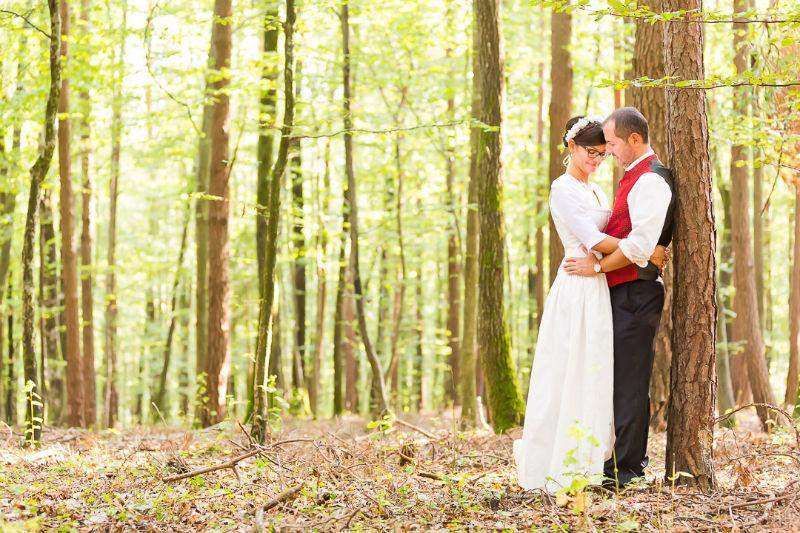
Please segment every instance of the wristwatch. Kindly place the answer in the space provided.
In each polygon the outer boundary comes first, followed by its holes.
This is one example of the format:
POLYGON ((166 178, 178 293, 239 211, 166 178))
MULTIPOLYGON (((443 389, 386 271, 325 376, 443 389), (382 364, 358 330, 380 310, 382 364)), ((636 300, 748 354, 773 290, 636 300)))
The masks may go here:
POLYGON ((601 265, 598 261, 597 263, 594 263, 593 268, 596 274, 597 273, 601 273, 601 265))

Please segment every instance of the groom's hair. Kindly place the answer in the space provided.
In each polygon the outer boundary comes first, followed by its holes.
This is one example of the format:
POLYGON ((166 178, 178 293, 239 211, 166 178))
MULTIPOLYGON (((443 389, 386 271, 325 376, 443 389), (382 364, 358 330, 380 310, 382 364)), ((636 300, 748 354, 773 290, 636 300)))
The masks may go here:
POLYGON ((627 142, 631 134, 636 133, 640 135, 644 143, 649 143, 649 132, 648 123, 646 119, 639 110, 634 107, 622 107, 611 113, 603 124, 614 121, 614 131, 617 136, 623 139, 627 142))

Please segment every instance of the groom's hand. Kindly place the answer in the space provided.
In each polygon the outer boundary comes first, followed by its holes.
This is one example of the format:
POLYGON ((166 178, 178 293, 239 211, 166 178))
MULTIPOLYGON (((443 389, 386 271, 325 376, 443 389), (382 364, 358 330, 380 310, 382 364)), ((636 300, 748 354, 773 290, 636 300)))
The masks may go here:
POLYGON ((567 258, 563 267, 566 272, 571 275, 590 276, 598 275, 593 265, 600 263, 599 262, 595 255, 582 246, 581 250, 588 254, 584 257, 575 257, 567 258))

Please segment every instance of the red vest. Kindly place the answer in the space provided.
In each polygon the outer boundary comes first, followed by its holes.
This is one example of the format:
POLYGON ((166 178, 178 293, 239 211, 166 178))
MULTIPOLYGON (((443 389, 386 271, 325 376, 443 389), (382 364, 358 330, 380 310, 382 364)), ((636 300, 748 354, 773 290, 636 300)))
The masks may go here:
MULTIPOLYGON (((607 235, 622 239, 630 234, 632 227, 627 199, 629 192, 641 176, 650 170, 651 163, 655 158, 655 154, 651 154, 628 171, 625 172, 618 185, 611 215, 604 231, 607 235)), ((606 277, 609 287, 612 287, 638 279, 638 267, 634 263, 625 267, 606 273, 606 277)))

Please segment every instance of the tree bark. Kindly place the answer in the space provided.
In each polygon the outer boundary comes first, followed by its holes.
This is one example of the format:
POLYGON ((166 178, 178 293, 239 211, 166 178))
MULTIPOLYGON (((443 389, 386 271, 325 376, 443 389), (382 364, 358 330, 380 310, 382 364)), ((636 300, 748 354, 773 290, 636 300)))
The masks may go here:
POLYGON ((39 221, 40 287, 39 305, 40 309, 40 323, 41 357, 42 361, 47 361, 47 373, 42 368, 42 380, 41 387, 44 391, 46 385, 50 392, 48 397, 46 418, 56 423, 62 423, 64 415, 65 400, 63 371, 58 368, 64 361, 64 355, 60 343, 58 316, 58 270, 55 232, 53 222, 53 212, 50 189, 43 189, 39 203, 40 223, 39 221))
POLYGON ((524 412, 524 405, 520 392, 514 363, 511 353, 503 299, 505 231, 502 204, 503 190, 502 153, 502 100, 504 95, 503 62, 499 12, 500 6, 499 0, 478 0, 476 18, 478 38, 481 45, 477 50, 482 101, 477 120, 488 126, 480 129, 477 142, 476 165, 480 230, 479 263, 479 312, 477 337, 487 385, 487 402, 495 431, 500 433, 521 423, 524 412))
MULTIPOLYGON (((33 265, 34 243, 41 185, 47 173, 55 147, 56 132, 55 125, 62 81, 61 74, 60 48, 62 43, 60 9, 57 0, 48 0, 50 20, 49 64, 50 74, 50 83, 45 113, 44 132, 44 140, 36 160, 30 171, 30 187, 22 250, 22 305, 23 327, 23 357, 25 382, 31 384, 26 403, 26 441, 36 445, 40 442, 43 422, 42 409, 45 398, 41 398, 40 404, 31 400, 34 394, 39 394, 34 335, 34 292, 33 265)), ((74 410, 72 414, 80 415, 82 411, 74 410)))
MULTIPOLYGON (((291 241, 293 252, 293 293, 295 317, 294 324, 294 331, 293 370, 292 375, 294 388, 300 391, 304 388, 308 391, 309 380, 306 374, 306 313, 307 309, 306 298, 306 268, 307 260, 306 244, 304 234, 304 194, 302 164, 302 144, 301 139, 295 139, 292 144, 293 152, 289 159, 289 168, 291 178, 292 220, 292 234, 291 241)), ((301 63, 298 61, 295 73, 295 99, 300 97, 300 75, 301 63)))
MULTIPOLYGON (((472 124, 470 131, 470 160, 466 224, 466 237, 464 257, 464 301, 462 325, 460 382, 459 386, 462 405, 460 423, 462 430, 475 427, 477 420, 477 339, 478 285, 479 276, 478 261, 480 230, 477 205, 477 161, 473 154, 477 152, 479 129, 478 124, 472 124)), ((472 78, 471 117, 477 117, 481 106, 481 80, 478 74, 478 58, 475 52, 480 45, 476 19, 477 7, 477 0, 472 0, 472 7, 472 78)))
MULTIPOLYGON (((551 88, 557 88, 557 96, 551 98, 549 106, 549 177, 551 183, 564 172, 561 150, 563 146, 564 126, 570 117, 572 104, 573 78, 571 55, 569 49, 572 27, 572 19, 570 13, 558 13, 554 10, 551 17, 551 88)), ((564 255, 564 250, 557 233, 552 217, 550 217, 549 228, 549 279, 552 284, 558 272, 559 267, 564 255)))
MULTIPOLYGON (((91 103, 87 88, 82 88, 80 92, 80 100, 83 108, 81 118, 81 168, 83 181, 82 186, 82 225, 80 241, 81 274, 82 350, 84 397, 84 418, 87 426, 93 426, 96 421, 96 415, 94 358, 93 281, 91 210, 92 186, 90 171, 91 143, 90 115, 91 103)), ((82 31, 88 35, 91 30, 89 23, 89 0, 81 0, 81 9, 80 18, 83 25, 82 31)))
MULTIPOLYGON (((670 88, 667 92, 667 120, 669 165, 675 174, 677 194, 674 247, 673 354, 671 368, 667 434, 666 483, 691 484, 708 491, 716 485, 712 462, 713 418, 715 395, 715 325, 717 312, 715 298, 715 238, 705 92, 670 88), (688 472, 692 477, 679 476, 674 480, 676 472, 688 472)), ((665 30, 665 73, 680 79, 703 79, 703 37, 701 23, 668 24, 665 30)), ((701 9, 700 0, 664 0, 663 7, 665 11, 701 9)))
MULTIPOLYGON (((743 351, 741 355, 747 363, 750 386, 755 403, 774 404, 774 396, 770 385, 758 308, 758 303, 751 237, 748 172, 748 152, 746 146, 737 143, 732 145, 730 170, 731 180, 733 261, 733 272, 735 288, 734 307, 736 314, 733 324, 734 340, 743 343, 743 351)), ((733 24, 734 64, 738 75, 747 70, 748 56, 745 24, 733 24)), ((747 117, 747 99, 748 89, 734 89, 734 112, 744 121, 747 117)), ((771 411, 763 407, 757 407, 757 412, 763 428, 767 430, 767 421, 774 418, 771 411)), ((747 10, 747 0, 734 0, 734 12, 739 13, 747 10)))
POLYGON ((343 109, 345 165, 346 183, 345 206, 349 213, 350 252, 348 261, 352 270, 356 309, 359 331, 372 372, 372 384, 374 403, 371 407, 371 414, 377 418, 391 413, 387 397, 382 366, 373 349, 368 334, 359 265, 358 210, 353 155, 351 100, 351 61, 349 11, 349 0, 343 0, 340 14, 343 42, 343 109))
MULTIPOLYGON (((60 94, 58 140, 60 186, 59 204, 60 216, 62 281, 64 292, 64 308, 66 336, 66 344, 65 349, 67 366, 68 424, 72 426, 85 426, 85 397, 80 339, 80 326, 78 296, 78 273, 74 234, 74 199, 71 170, 71 120, 69 116, 69 79, 64 76, 60 94)), ((60 5, 62 25, 62 41, 61 51, 62 63, 67 63, 68 57, 69 27, 70 12, 68 0, 61 0, 60 5)))
POLYGON ((212 104, 209 170, 209 194, 215 197, 209 206, 208 235, 208 291, 209 295, 207 336, 206 389, 207 399, 202 418, 202 425, 207 426, 223 421, 225 415, 227 387, 230 361, 230 294, 229 237, 228 233, 229 213, 229 179, 230 165, 229 142, 229 112, 230 98, 228 93, 232 40, 232 0, 215 0, 212 33, 213 64, 211 69, 214 74, 210 89, 214 100, 212 104))
MULTIPOLYGON (((286 19, 283 26, 285 39, 284 68, 284 116, 277 158, 269 176, 268 205, 268 222, 264 277, 262 281, 263 294, 260 303, 256 349, 256 384, 263 383, 265 369, 267 365, 266 354, 266 342, 269 331, 274 297, 275 277, 275 266, 277 250, 277 240, 280 221, 280 195, 282 179, 286 169, 294 117, 294 97, 293 80, 295 7, 293 0, 286 0, 286 19)), ((253 436, 261 442, 266 436, 267 414, 266 396, 262 387, 257 386, 254 392, 255 397, 253 421, 253 436)), ((273 342, 276 334, 273 330, 273 342)))
POLYGON ((125 43, 127 31, 127 1, 122 1, 122 12, 121 35, 116 59, 117 63, 113 83, 112 115, 111 124, 111 154, 109 188, 109 212, 106 277, 105 340, 104 345, 106 366, 105 403, 105 425, 110 428, 115 425, 118 415, 117 368, 117 312, 116 255, 117 225, 117 206, 119 191, 121 145, 123 128, 122 117, 122 89, 124 78, 125 43))

